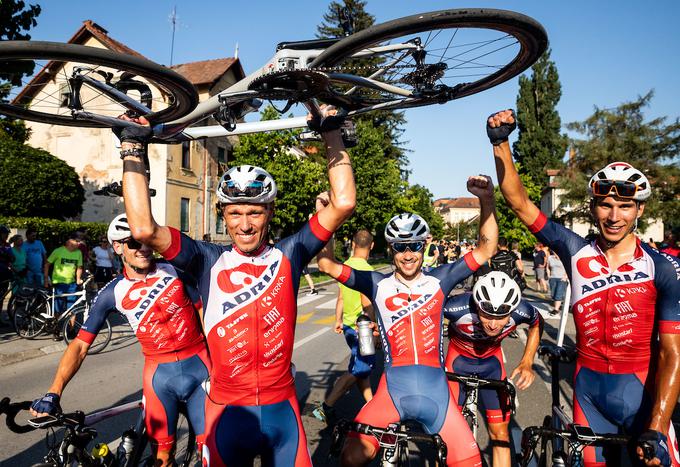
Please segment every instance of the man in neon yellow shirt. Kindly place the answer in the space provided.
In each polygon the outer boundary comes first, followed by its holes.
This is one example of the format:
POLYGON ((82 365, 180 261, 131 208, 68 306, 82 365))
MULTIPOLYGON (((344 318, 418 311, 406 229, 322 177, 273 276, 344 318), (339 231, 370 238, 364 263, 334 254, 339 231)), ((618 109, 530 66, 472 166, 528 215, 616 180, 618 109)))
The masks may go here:
MULTIPOLYGON (((71 234, 62 247, 56 248, 49 256, 44 266, 45 288, 49 287, 50 283, 49 274, 50 266, 53 265, 53 271, 51 279, 56 294, 70 294, 75 292, 78 285, 82 284, 83 257, 81 252, 78 247, 78 243, 75 234, 71 234)), ((65 298, 56 300, 54 314, 59 314, 70 306, 75 301, 75 297, 67 297, 65 298)))
MULTIPOLYGON (((375 356, 362 356, 358 350, 358 339, 356 327, 356 320, 362 312, 367 313, 373 322, 375 318, 369 298, 340 284, 336 309, 336 322, 333 330, 338 334, 343 334, 351 352, 348 371, 337 379, 331 391, 322 403, 313 412, 314 416, 331 425, 334 418, 334 405, 355 383, 367 402, 372 399, 372 391, 370 385, 369 377, 375 361, 375 356)), ((366 230, 360 230, 353 236, 351 257, 344 263, 356 270, 373 271, 367 260, 373 245, 373 236, 366 230)))

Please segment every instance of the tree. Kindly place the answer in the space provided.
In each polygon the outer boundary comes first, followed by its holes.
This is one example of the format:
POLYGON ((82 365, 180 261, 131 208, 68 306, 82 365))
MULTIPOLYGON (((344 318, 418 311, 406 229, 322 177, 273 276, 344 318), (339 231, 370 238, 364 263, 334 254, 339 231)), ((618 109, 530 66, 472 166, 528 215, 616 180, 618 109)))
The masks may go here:
POLYGON ((71 166, 47 152, 4 137, 0 143, 0 201, 0 215, 30 217, 43 217, 55 219, 64 219, 78 216, 81 212, 84 199, 84 191, 78 175, 71 166))
MULTIPOLYGON (((40 14, 41 8, 37 5, 31 5, 27 8, 25 2, 20 0, 1 0, 0 5, 0 40, 28 40, 32 37, 26 32, 32 27, 37 26, 36 17, 40 14)), ((33 74, 34 64, 29 61, 14 61, 12 62, 0 62, 0 101, 5 102, 9 95, 11 88, 22 84, 22 78, 33 74)), ((23 122, 0 116, 0 139, 7 137, 23 143, 28 140, 29 132, 23 122)))
POLYGON ((433 237, 438 238, 442 238, 444 234, 444 223, 442 217, 435 210, 433 206, 433 197, 430 191, 426 187, 416 184, 417 185, 408 186, 399 201, 395 215, 401 212, 412 212, 420 215, 425 219, 429 226, 433 237))
POLYGON ((519 76, 519 93, 517 99, 517 116, 519 131, 519 136, 513 147, 514 157, 521 165, 525 173, 529 174, 539 186, 545 186, 548 180, 545 169, 560 169, 563 164, 563 159, 568 143, 567 136, 560 133, 561 121, 556 108, 561 96, 561 87, 557 70, 554 62, 550 60, 550 50, 547 50, 532 67, 531 77, 519 76))
MULTIPOLYGON (((521 250, 526 251, 534 244, 535 240, 534 236, 509 207, 500 191, 499 186, 495 188, 496 211, 500 235, 508 239, 509 242, 518 242, 521 250)), ((517 169, 520 174, 520 178, 522 183, 526 189, 530 199, 535 200, 540 198, 541 189, 528 174, 524 173, 520 164, 516 164, 517 169)))
POLYGON ((562 203, 565 219, 590 220, 587 190, 587 183, 594 172, 611 162, 624 161, 633 165, 648 177, 652 186, 652 196, 646 204, 644 219, 661 218, 666 226, 680 228, 680 165, 677 158, 680 153, 680 118, 668 124, 666 116, 645 121, 644 110, 650 103, 654 95, 651 91, 633 101, 624 103, 613 109, 601 109, 596 107, 594 113, 584 121, 570 123, 567 127, 585 137, 573 140, 574 154, 566 171, 559 181, 566 191, 562 203))

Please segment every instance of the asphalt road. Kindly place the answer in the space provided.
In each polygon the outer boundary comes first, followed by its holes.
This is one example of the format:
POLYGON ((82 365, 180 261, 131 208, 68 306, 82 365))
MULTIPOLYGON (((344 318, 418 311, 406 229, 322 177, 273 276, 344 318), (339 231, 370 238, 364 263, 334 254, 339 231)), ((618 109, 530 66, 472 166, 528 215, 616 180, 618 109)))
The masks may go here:
MULTIPOLYGON (((337 460, 327 457, 331 431, 311 415, 312 411, 338 376, 346 370, 349 353, 343 337, 332 332, 337 287, 333 284, 322 288, 320 295, 310 296, 300 294, 294 358, 297 392, 303 408, 303 420, 308 438, 310 451, 315 465, 337 465, 337 460)), ((82 410, 88 412, 140 398, 143 361, 138 345, 124 326, 117 326, 112 344, 102 354, 89 356, 67 389, 62 400, 64 410, 82 410)), ((1 367, 0 396, 9 396, 13 401, 33 399, 43 394, 49 386, 61 354, 54 353, 1 367)), ((549 373, 543 363, 537 360, 536 366, 537 379, 527 391, 520 391, 518 413, 513 422, 513 433, 518 442, 521 428, 541 423, 550 408, 549 385, 549 373)), ((45 433, 37 431, 21 435, 12 434, 4 426, 0 426, 0 465, 24 466, 41 460, 45 452, 45 433)), ((98 441, 115 441, 126 427, 134 423, 138 414, 130 413, 101 423, 97 428, 99 432, 98 441)), ((519 339, 506 339, 503 344, 507 371, 511 372, 523 351, 525 332, 521 330, 519 339)), ((363 403, 357 390, 353 389, 338 403, 337 410, 340 417, 353 418, 363 403)), ((546 315, 546 337, 555 336, 558 320, 546 315)), ((570 371, 565 371, 564 393, 570 398, 570 371)), ((487 436, 482 429, 479 436, 480 447, 485 450, 488 446, 487 436)), ((377 385, 380 366, 372 377, 374 389, 377 385)), ((540 309, 547 310, 544 299, 535 301, 540 309)), ((567 329, 573 334, 573 325, 567 329)))

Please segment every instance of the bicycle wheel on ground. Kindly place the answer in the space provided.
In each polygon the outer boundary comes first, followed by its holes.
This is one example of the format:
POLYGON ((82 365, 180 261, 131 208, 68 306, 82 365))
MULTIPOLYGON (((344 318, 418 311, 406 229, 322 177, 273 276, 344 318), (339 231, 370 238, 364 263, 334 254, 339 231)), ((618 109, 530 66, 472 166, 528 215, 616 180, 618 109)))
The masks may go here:
MULTIPOLYGON (((177 428, 175 436, 176 443, 175 450, 175 462, 178 467, 197 467, 201 465, 201 453, 197 452, 196 440, 195 435, 185 415, 180 412, 177 424, 177 428)), ((139 436, 139 440, 129 464, 131 466, 154 466, 154 457, 142 421, 139 436)))
POLYGON ((440 103, 478 93, 511 79, 530 67, 548 47, 547 35, 541 24, 527 16, 510 11, 487 9, 451 9, 409 16, 370 27, 351 35, 328 48, 311 63, 309 67, 329 74, 334 96, 320 99, 354 110, 399 109, 440 103), (355 76, 370 78, 375 82, 369 86, 356 81, 355 76))
POLYGON ((109 50, 73 44, 37 41, 2 41, 0 45, 0 67, 3 71, 3 78, 14 86, 5 103, 0 103, 0 113, 15 118, 50 124, 84 127, 111 127, 109 122, 94 120, 93 115, 114 118, 131 109, 144 116, 153 124, 161 123, 179 118, 192 110, 198 102, 198 96, 192 84, 174 71, 136 55, 117 53, 109 50))
MULTIPOLYGON (((553 439, 545 437, 542 437, 540 443, 540 452, 538 460, 538 467, 553 467, 553 453, 554 455, 553 439)), ((547 428, 552 428, 552 416, 545 416, 542 427, 547 428)))
MULTIPOLYGON (((74 310, 64 321, 62 327, 63 335, 67 345, 74 339, 75 339, 83 325, 87 319, 89 310, 86 310, 84 306, 80 306, 74 310)), ((88 350, 87 354, 96 354, 100 352, 107 346, 111 339, 112 335, 112 329, 108 317, 102 327, 91 344, 88 350)))
POLYGON ((38 293, 33 296, 22 300, 17 299, 13 303, 13 323, 15 331, 20 337, 28 339, 33 339, 42 333, 46 327, 48 319, 44 315, 49 315, 50 307, 49 303, 44 295, 38 293))

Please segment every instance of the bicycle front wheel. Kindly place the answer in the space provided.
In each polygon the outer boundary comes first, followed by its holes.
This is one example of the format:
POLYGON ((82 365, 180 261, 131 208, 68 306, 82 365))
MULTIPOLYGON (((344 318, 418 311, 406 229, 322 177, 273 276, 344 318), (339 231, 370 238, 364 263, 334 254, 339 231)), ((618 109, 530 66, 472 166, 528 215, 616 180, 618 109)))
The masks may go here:
POLYGON ((50 314, 50 307, 49 303, 44 295, 39 293, 24 300, 17 299, 13 303, 13 323, 15 331, 20 337, 27 339, 33 339, 42 333, 46 326, 49 318, 44 317, 50 314))
POLYGON ((50 124, 84 127, 109 127, 113 125, 95 117, 115 118, 129 110, 135 110, 138 115, 143 115, 153 124, 161 123, 176 119, 190 112, 198 102, 197 92, 190 82, 175 72, 139 56, 119 53, 104 49, 80 45, 38 41, 2 41, 0 45, 0 67, 3 71, 3 78, 14 86, 6 101, 0 104, 0 113, 15 118, 50 124))
POLYGON ((510 11, 487 9, 451 9, 409 16, 370 27, 341 40, 321 53, 309 66, 329 74, 334 95, 325 100, 359 111, 416 107, 462 98, 485 90, 509 80, 530 67, 548 47, 547 35, 541 24, 527 16, 510 11), (357 76, 371 80, 356 80, 357 76))
MULTIPOLYGON (((67 345, 77 336, 88 317, 89 310, 86 310, 84 306, 80 306, 73 311, 64 321, 62 327, 63 335, 67 345)), ((89 348, 87 353, 91 355, 99 353, 107 346, 111 339, 112 335, 112 329, 108 318, 106 318, 102 327, 95 337, 89 348)))

